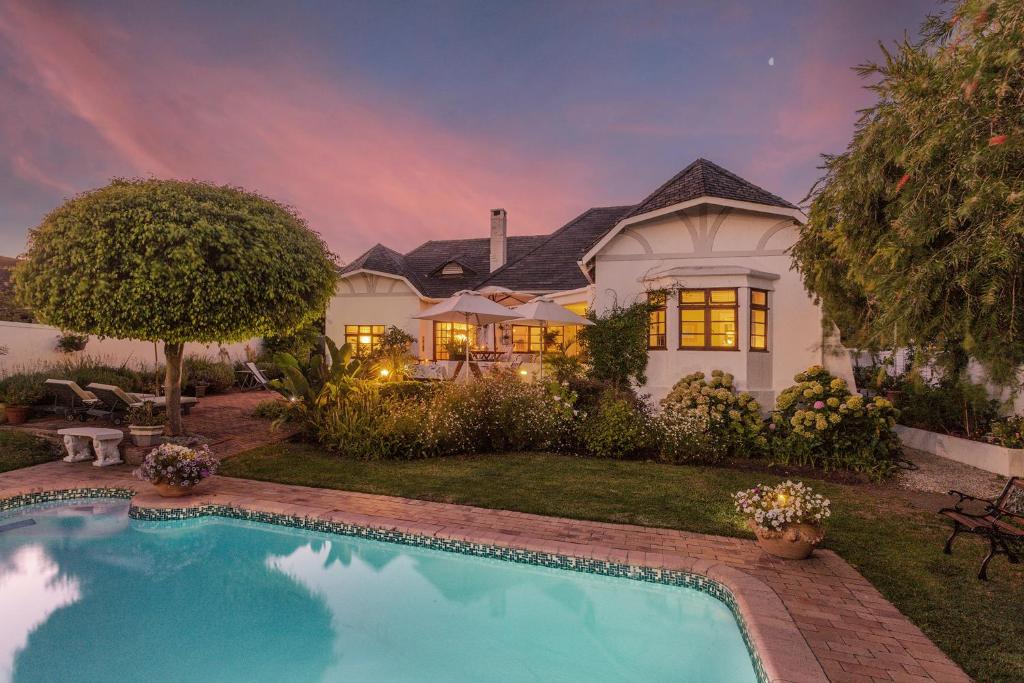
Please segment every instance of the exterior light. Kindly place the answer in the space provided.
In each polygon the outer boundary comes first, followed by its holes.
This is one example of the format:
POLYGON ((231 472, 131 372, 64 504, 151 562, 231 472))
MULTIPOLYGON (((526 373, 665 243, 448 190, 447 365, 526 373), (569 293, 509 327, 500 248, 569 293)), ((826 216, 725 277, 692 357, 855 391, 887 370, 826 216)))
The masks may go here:
POLYGON ((787 496, 783 493, 780 493, 777 498, 779 504, 781 505, 785 505, 787 500, 787 496))
POLYGON ((370 344, 372 340, 371 336, 367 335, 363 335, 359 337, 359 343, 362 344, 370 344))
POLYGON ((379 372, 380 376, 385 378, 389 376, 390 374, 390 370, 386 368, 382 368, 379 372))
POLYGON ((519 370, 519 372, 520 375, 524 376, 528 375, 528 371, 524 369, 519 370))

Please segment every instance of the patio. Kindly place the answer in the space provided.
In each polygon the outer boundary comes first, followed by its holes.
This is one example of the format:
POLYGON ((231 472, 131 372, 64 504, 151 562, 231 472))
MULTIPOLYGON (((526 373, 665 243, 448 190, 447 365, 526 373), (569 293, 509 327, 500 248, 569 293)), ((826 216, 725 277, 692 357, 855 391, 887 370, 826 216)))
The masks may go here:
MULTIPOLYGON (((216 458, 225 458, 256 447, 281 441, 290 437, 295 431, 285 426, 277 430, 270 429, 270 421, 253 417, 251 413, 258 403, 274 398, 275 394, 262 391, 236 392, 207 396, 201 399, 188 415, 183 417, 185 434, 204 436, 216 458)), ((131 443, 127 426, 115 426, 105 419, 96 419, 83 423, 71 423, 56 415, 48 415, 17 426, 3 425, 3 429, 19 430, 58 440, 57 431, 66 427, 81 426, 95 426, 120 429, 126 434, 121 444, 123 458, 129 463, 139 463, 149 448, 135 446, 131 443)))
MULTIPOLYGON (((678 569, 711 576, 731 587, 741 605, 759 616, 749 630, 779 681, 902 681, 966 681, 971 680, 917 628, 853 568, 832 551, 819 550, 809 562, 790 562, 768 558, 752 541, 657 528, 566 519, 509 511, 220 477, 215 477, 195 496, 185 501, 162 499, 146 492, 134 499, 137 506, 159 508, 216 504, 253 511, 342 522, 354 525, 448 539, 648 567, 678 569)), ((130 467, 123 465, 100 470, 86 465, 57 462, 0 474, 0 499, 31 492, 90 487, 123 487, 145 492, 144 486, 130 477, 130 467)))

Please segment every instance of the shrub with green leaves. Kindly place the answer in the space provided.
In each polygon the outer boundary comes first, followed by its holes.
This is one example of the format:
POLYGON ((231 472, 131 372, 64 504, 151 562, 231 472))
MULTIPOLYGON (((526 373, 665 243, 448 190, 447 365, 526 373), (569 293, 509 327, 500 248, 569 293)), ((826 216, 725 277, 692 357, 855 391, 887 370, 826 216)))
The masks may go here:
POLYGON ((655 432, 649 410, 629 393, 609 389, 602 396, 595 411, 588 415, 581 429, 581 440, 588 453, 597 457, 619 459, 632 459, 646 457, 655 450, 655 432))
POLYGON ((833 376, 819 364, 794 376, 796 384, 786 389, 778 396, 770 427, 776 437, 771 444, 774 459, 785 464, 813 465, 827 469, 844 469, 867 474, 880 480, 892 473, 901 454, 901 443, 893 428, 899 413, 888 400, 880 396, 870 400, 850 392, 846 380, 833 376))
POLYGON ((192 355, 184 358, 183 383, 187 386, 194 387, 199 384, 206 384, 208 393, 222 393, 228 390, 233 386, 235 379, 234 369, 231 364, 201 356, 192 355))
POLYGON ((660 459, 674 464, 695 463, 711 464, 721 461, 728 453, 723 441, 715 437, 708 426, 708 419, 695 409, 667 409, 654 418, 660 459))
POLYGON ((986 440, 997 445, 1004 447, 1017 449, 1024 448, 1024 416, 1020 415, 1013 415, 992 422, 990 426, 990 433, 987 435, 986 440))
MULTIPOLYGON (((709 382, 703 372, 695 372, 680 379, 662 402, 662 412, 670 416, 668 421, 684 419, 675 415, 693 413, 703 426, 709 440, 719 445, 722 454, 737 457, 750 457, 763 454, 768 447, 760 404, 748 392, 738 393, 735 389, 733 376, 720 370, 713 370, 709 382)), ((682 454, 675 454, 674 459, 685 459, 682 454)), ((716 448, 709 453, 713 457, 718 453, 716 448)))
POLYGON ((916 370, 900 386, 902 393, 899 400, 900 409, 899 422, 905 425, 936 432, 976 438, 988 432, 990 424, 999 416, 999 404, 997 400, 991 399, 985 386, 971 381, 965 372, 945 374, 936 381, 925 381, 916 370))

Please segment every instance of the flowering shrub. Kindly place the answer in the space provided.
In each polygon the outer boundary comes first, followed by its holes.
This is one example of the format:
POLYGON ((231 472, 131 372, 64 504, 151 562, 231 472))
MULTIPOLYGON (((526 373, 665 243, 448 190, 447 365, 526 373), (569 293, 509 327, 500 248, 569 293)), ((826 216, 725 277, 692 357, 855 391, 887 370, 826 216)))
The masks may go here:
POLYGON ((583 445, 590 454, 599 457, 619 459, 641 458, 651 452, 655 446, 655 432, 650 414, 645 405, 627 392, 610 389, 602 395, 595 410, 587 416, 581 431, 583 445))
POLYGON ((782 462, 820 466, 826 469, 839 468, 865 473, 882 479, 895 469, 895 460, 901 453, 900 440, 893 430, 898 412, 887 399, 880 397, 869 400, 858 394, 851 394, 844 379, 834 377, 819 364, 795 375, 796 384, 783 391, 778 397, 770 428, 779 437, 773 441, 773 455, 782 462))
POLYGON ((788 524, 809 524, 819 528, 830 515, 830 501, 819 494, 815 494, 812 489, 801 482, 787 481, 779 485, 766 487, 760 484, 751 489, 733 494, 736 510, 760 530, 766 532, 781 532, 788 524))
POLYGON ((1024 448, 1024 416, 1020 415, 1014 415, 992 422, 990 426, 990 434, 985 438, 991 443, 1008 448, 1024 448))
POLYGON ((140 467, 133 472, 136 478, 154 483, 162 483, 174 486, 192 487, 217 472, 218 461, 214 459, 208 447, 204 445, 194 449, 189 447, 170 443, 164 443, 149 452, 140 467))
POLYGON ((720 370, 712 370, 710 381, 706 381, 704 372, 695 372, 680 379, 662 402, 663 413, 668 416, 668 423, 703 424, 709 441, 717 443, 723 455, 748 456, 763 453, 768 447, 759 403, 748 393, 737 393, 733 385, 733 376, 720 370), (693 421, 674 414, 691 413, 695 416, 693 421))
POLYGON ((678 464, 683 463, 712 463, 720 461, 727 454, 725 444, 711 433, 708 428, 708 419, 695 409, 668 409, 655 417, 660 459, 664 461, 678 464))

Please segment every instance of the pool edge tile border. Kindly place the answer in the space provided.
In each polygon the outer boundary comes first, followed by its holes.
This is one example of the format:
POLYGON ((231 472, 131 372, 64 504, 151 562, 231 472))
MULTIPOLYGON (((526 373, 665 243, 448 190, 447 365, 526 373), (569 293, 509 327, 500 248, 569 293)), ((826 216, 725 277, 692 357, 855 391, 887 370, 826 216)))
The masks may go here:
MULTIPOLYGON (((258 510, 241 504, 204 501, 202 493, 176 507, 136 505, 136 490, 126 487, 60 489, 28 492, 0 499, 0 513, 35 504, 94 498, 116 498, 130 500, 129 517, 142 521, 173 521, 210 517, 251 521, 311 531, 426 548, 519 563, 690 588, 708 594, 725 604, 736 619, 759 683, 810 683, 829 680, 779 595, 762 580, 722 563, 666 553, 651 558, 656 564, 635 562, 635 554, 574 545, 517 537, 502 539, 493 534, 474 534, 470 526, 456 533, 414 525, 333 510, 325 513, 311 507, 307 515, 258 510)), ((177 505, 176 498, 160 502, 177 505)))

